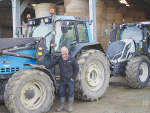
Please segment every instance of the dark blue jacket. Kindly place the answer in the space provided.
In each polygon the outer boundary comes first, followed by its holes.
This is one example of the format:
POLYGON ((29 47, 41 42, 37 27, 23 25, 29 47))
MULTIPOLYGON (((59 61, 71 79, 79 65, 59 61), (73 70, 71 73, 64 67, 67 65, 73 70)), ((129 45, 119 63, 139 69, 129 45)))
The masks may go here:
POLYGON ((56 65, 56 64, 60 64, 59 65, 60 72, 61 80, 67 82, 65 81, 70 81, 71 77, 74 81, 75 80, 79 71, 79 67, 77 62, 75 58, 71 56, 70 56, 67 58, 69 59, 64 61, 62 58, 62 55, 58 57, 57 58, 50 62, 44 67, 49 68, 50 68, 56 65))

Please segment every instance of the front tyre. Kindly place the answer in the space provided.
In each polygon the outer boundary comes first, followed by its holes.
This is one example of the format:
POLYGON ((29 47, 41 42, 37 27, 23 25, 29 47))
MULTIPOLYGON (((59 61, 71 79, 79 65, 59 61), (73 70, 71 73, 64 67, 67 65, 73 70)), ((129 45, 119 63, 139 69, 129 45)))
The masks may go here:
POLYGON ((104 93, 105 93, 109 83, 110 74, 110 70, 108 60, 106 56, 101 52, 97 50, 89 50, 82 52, 80 56, 77 59, 79 66, 80 70, 78 75, 77 78, 75 86, 75 96, 83 100, 91 100, 89 101, 97 100, 102 97, 104 93))
POLYGON ((11 113, 44 113, 48 111, 53 102, 54 96, 55 98, 54 91, 53 83, 50 79, 44 72, 34 69, 25 69, 25 70, 17 72, 10 78, 5 88, 4 98, 6 106, 11 113))
POLYGON ((130 87, 135 88, 144 88, 147 84, 149 80, 150 76, 150 62, 148 58, 146 56, 142 55, 143 56, 136 56, 131 58, 128 63, 126 69, 126 78, 130 87))

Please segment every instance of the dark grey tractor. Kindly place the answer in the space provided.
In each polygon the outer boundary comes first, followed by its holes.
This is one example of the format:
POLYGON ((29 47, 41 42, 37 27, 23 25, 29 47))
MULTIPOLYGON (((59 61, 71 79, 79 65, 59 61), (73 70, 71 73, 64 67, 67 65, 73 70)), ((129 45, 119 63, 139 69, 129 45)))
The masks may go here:
POLYGON ((149 80, 150 76, 150 22, 140 22, 136 23, 125 23, 121 25, 118 27, 114 25, 112 32, 111 30, 109 46, 107 50, 107 54, 109 58, 111 66, 110 68, 111 70, 111 76, 119 77, 118 76, 126 77, 128 83, 130 87, 135 88, 144 88, 147 84, 149 80))

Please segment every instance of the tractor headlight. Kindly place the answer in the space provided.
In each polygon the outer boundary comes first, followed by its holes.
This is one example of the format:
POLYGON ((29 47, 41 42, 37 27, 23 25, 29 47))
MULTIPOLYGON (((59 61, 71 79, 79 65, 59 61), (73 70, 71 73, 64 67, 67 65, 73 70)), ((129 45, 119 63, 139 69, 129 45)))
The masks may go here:
POLYGON ((52 23, 52 19, 51 19, 47 17, 48 18, 44 18, 44 22, 47 24, 48 23, 52 23))
POLYGON ((122 55, 122 53, 121 53, 117 55, 112 59, 115 60, 119 59, 122 55))
POLYGON ((29 26, 31 26, 35 25, 35 20, 32 20, 28 21, 29 26))

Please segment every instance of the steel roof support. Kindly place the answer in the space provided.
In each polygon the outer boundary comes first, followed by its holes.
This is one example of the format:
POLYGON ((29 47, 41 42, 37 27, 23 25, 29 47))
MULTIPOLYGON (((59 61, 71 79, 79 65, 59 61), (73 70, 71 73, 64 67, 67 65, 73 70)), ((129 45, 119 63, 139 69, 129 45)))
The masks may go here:
POLYGON ((96 18, 96 6, 97 0, 89 0, 89 9, 90 17, 90 21, 92 21, 91 28, 91 32, 93 40, 93 42, 97 42, 97 31, 96 18))
POLYGON ((27 7, 31 0, 25 0, 22 4, 20 8, 20 14, 22 14, 26 7, 27 7))
POLYGON ((2 13, 0 11, 0 38, 2 38, 2 13))
POLYGON ((13 23, 13 38, 20 38, 21 36, 21 15, 27 6, 30 1, 31 0, 25 0, 21 6, 20 5, 20 0, 12 0, 12 9, 13 23))
POLYGON ((21 25, 20 12, 20 0, 12 0, 12 9, 13 23, 13 38, 16 38, 21 37, 21 29, 17 29, 19 28, 17 27, 21 25))

